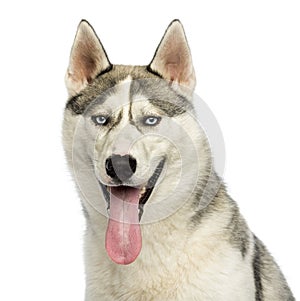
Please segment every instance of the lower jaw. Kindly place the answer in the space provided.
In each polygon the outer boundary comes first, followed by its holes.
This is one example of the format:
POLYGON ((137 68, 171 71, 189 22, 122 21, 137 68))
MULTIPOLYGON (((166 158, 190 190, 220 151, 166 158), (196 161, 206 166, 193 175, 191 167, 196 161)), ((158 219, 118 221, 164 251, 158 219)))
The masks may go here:
POLYGON ((142 217, 144 206, 150 197, 152 193, 157 180, 160 175, 164 164, 164 160, 160 162, 153 175, 149 180, 147 185, 144 189, 127 186, 106 187, 105 185, 101 184, 101 186, 108 204, 108 213, 109 217, 106 234, 105 247, 110 258, 117 264, 131 264, 138 256, 142 247, 142 238, 140 226, 140 222, 142 217))

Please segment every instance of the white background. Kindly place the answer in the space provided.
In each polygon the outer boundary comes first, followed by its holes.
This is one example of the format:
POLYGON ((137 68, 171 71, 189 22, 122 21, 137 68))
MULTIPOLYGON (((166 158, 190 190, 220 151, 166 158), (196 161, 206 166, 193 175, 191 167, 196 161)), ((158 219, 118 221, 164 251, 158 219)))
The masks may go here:
POLYGON ((172 19, 179 18, 184 25, 192 51, 198 82, 196 92, 209 105, 219 122, 224 134, 227 157, 224 177, 231 195, 238 203, 251 228, 266 244, 283 270, 296 297, 300 298, 299 274, 300 262, 299 230, 300 224, 299 212, 300 148, 299 138, 300 122, 300 1, 267 1, 263 0, 243 1, 115 1, 27 1, 2 1, 0 9, 0 39, 1 115, 0 119, 1 141, 0 171, 1 177, 0 242, 0 300, 44 300, 83 300, 84 288, 84 276, 82 258, 82 239, 84 223, 78 198, 66 167, 61 142, 61 125, 64 106, 67 96, 64 86, 64 76, 72 43, 78 22, 84 17, 92 23, 104 45, 112 63, 133 64, 147 64, 151 59, 155 49, 166 27, 172 19))

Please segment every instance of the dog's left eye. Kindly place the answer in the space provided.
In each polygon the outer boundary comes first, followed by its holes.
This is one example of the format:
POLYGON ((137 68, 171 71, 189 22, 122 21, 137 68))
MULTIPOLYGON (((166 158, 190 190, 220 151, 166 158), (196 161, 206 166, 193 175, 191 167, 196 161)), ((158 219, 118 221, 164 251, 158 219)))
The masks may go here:
POLYGON ((97 125, 106 125, 108 122, 108 117, 101 115, 97 116, 92 116, 92 118, 93 122, 97 125))
POLYGON ((161 118, 161 117, 152 116, 148 116, 146 117, 145 117, 143 121, 145 125, 149 126, 153 126, 158 124, 160 122, 161 118))

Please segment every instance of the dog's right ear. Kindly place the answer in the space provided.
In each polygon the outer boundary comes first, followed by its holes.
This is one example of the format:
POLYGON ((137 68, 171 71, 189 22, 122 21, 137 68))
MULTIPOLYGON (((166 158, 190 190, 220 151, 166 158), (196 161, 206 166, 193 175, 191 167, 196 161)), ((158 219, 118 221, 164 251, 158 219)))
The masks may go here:
POLYGON ((155 53, 154 57, 148 67, 149 71, 156 73, 173 84, 179 84, 179 86, 188 88, 188 91, 193 92, 196 82, 195 74, 193 66, 191 54, 185 34, 182 24, 179 20, 175 19, 168 27, 155 53))
POLYGON ((68 67, 65 80, 69 96, 73 96, 79 93, 84 88, 99 74, 109 70, 112 66, 100 41, 91 25, 87 21, 83 20, 79 24, 70 55, 69 67, 68 67))

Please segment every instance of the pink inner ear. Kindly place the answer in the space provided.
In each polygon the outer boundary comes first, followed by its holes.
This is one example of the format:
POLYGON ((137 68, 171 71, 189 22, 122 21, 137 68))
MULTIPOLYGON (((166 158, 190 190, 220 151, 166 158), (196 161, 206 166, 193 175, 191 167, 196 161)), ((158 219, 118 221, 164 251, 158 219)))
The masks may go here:
POLYGON ((170 79, 171 81, 178 80, 179 78, 179 67, 177 63, 167 63, 166 66, 166 71, 168 75, 169 73, 170 79))
POLYGON ((102 45, 93 29, 86 21, 82 21, 79 25, 73 45, 71 52, 70 59, 66 81, 67 86, 70 95, 74 95, 84 88, 87 84, 91 83, 94 78, 101 72, 105 70, 111 66, 102 45))
POLYGON ((155 55, 151 62, 149 68, 161 75, 163 78, 172 82, 176 82, 184 87, 189 88, 183 90, 192 92, 194 89, 196 81, 190 52, 184 32, 182 25, 179 21, 173 21, 168 28, 156 51, 155 55))

